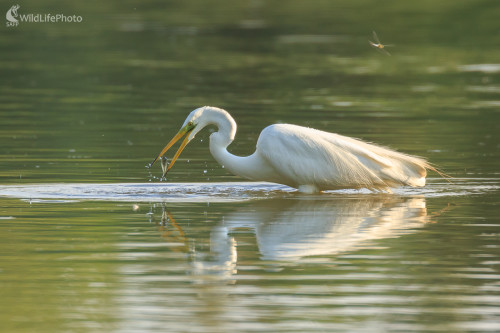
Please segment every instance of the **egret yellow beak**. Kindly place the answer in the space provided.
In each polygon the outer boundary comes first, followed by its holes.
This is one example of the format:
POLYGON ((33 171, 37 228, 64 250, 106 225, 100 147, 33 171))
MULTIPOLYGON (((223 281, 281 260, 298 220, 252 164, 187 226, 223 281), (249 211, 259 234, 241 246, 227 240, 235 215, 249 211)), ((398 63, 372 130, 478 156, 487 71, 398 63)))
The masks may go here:
POLYGON ((185 139, 184 139, 173 158, 167 169, 164 171, 163 175, 164 177, 172 167, 189 141, 189 135, 196 126, 190 122, 179 131, 163 149, 150 165, 150 167, 159 159, 180 139, 185 135, 186 135, 185 139))

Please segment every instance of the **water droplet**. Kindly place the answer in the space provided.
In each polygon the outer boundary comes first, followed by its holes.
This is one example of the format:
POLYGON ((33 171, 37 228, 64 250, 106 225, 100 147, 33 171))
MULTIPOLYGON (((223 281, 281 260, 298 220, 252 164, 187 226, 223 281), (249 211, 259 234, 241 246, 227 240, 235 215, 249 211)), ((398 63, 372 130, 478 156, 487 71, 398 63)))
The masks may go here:
POLYGON ((202 171, 204 172, 205 175, 207 172, 207 170, 202 171))

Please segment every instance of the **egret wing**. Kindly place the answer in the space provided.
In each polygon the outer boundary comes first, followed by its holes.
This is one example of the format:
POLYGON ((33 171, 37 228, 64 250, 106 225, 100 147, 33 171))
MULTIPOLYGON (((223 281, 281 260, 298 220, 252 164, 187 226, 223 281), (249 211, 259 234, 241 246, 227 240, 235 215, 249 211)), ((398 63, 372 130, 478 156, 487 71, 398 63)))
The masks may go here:
POLYGON ((415 186, 422 186, 421 178, 425 176, 425 161, 365 142, 336 134, 298 126, 285 124, 268 126, 260 135, 257 145, 257 151, 274 169, 279 181, 294 187, 302 185, 313 185, 320 189, 333 188, 344 188, 348 187, 359 188, 363 187, 375 189, 384 189, 388 187, 405 184, 415 186))

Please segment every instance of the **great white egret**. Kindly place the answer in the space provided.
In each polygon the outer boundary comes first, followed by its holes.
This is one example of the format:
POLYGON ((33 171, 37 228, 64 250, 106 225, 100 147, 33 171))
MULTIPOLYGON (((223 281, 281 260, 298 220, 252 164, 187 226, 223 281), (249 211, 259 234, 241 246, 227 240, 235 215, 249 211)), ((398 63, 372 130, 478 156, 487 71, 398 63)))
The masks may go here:
POLYGON ((261 132, 256 145, 256 150, 252 155, 244 157, 236 156, 228 152, 227 148, 234 139, 237 126, 234 120, 227 111, 214 107, 206 106, 193 110, 186 119, 180 130, 164 148, 150 165, 151 166, 167 152, 173 144, 186 135, 170 164, 165 168, 163 176, 170 170, 185 147, 195 136, 198 132, 208 125, 215 125, 219 130, 210 135, 210 150, 215 159, 232 173, 248 179, 272 182, 287 185, 306 193, 314 193, 326 190, 349 188, 364 188, 390 192, 390 188, 405 185, 417 187, 425 186, 427 169, 436 170, 427 162, 421 158, 404 154, 376 145, 367 143, 360 140, 336 134, 290 124, 276 124, 268 126, 261 132))

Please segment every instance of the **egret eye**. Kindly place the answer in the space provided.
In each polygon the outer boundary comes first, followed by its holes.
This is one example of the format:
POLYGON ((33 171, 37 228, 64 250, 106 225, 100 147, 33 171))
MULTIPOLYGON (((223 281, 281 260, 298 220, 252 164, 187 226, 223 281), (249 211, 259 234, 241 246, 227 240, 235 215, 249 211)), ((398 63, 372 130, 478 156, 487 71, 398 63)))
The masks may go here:
POLYGON ((188 124, 188 126, 193 126, 193 121, 189 121, 188 124))

